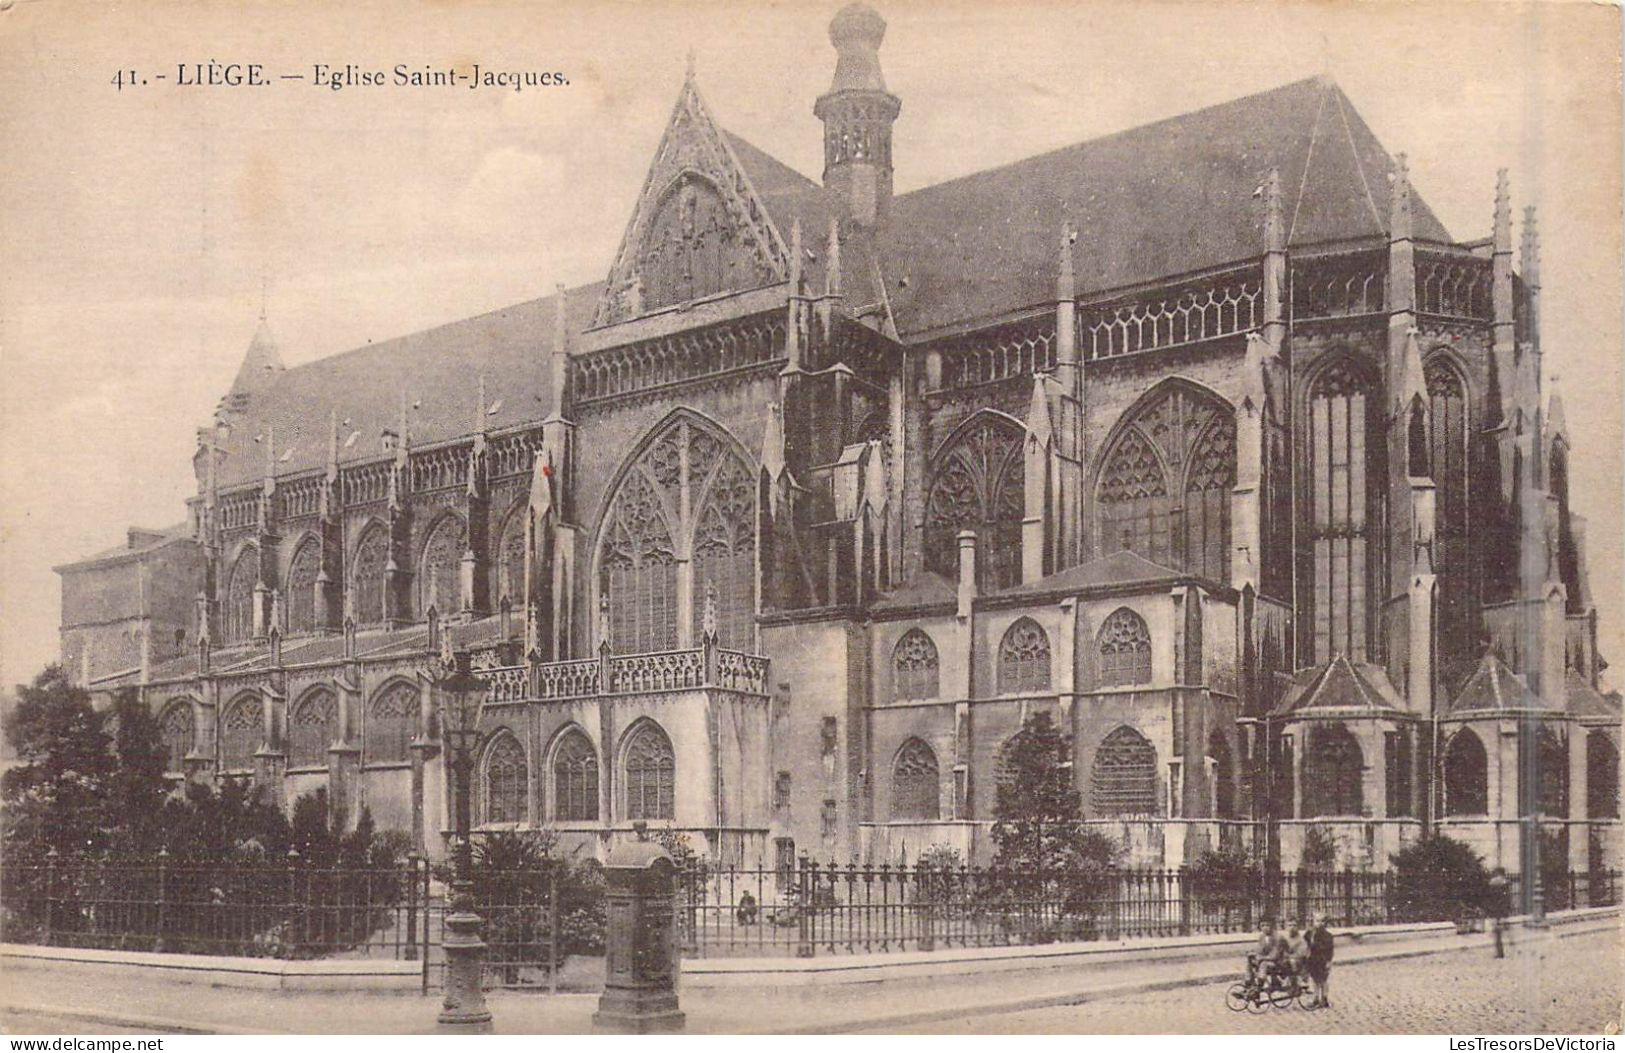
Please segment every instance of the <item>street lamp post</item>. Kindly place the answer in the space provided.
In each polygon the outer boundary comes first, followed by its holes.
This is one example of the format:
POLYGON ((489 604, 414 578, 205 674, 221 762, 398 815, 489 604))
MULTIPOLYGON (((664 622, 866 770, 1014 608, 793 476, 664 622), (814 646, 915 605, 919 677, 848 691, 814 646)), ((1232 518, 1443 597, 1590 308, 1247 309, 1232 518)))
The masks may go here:
POLYGON ((482 981, 485 944, 481 936, 483 922, 473 905, 470 800, 474 749, 479 737, 479 718, 488 687, 487 681, 471 673, 469 651, 463 650, 438 658, 431 678, 437 695, 441 734, 454 780, 455 852, 451 912, 445 917, 443 947, 447 960, 443 1007, 438 1017, 438 1031, 454 1033, 490 1033, 493 1019, 484 999, 482 981))

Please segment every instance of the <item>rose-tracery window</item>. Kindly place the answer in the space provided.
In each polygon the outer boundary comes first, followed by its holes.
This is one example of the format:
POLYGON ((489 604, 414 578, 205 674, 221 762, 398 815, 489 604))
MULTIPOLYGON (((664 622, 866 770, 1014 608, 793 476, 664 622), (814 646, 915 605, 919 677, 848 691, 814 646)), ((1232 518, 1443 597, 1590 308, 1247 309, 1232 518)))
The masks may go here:
POLYGON ((892 815, 893 820, 937 820, 940 816, 940 788, 938 759, 930 746, 918 738, 910 738, 901 748, 895 758, 893 772, 892 815))
POLYGON ((1005 633, 999 646, 997 673, 997 689, 999 694, 1048 692, 1051 682, 1051 653, 1049 640, 1043 629, 1032 618, 1023 617, 1014 622, 1005 633))
POLYGON ((221 720, 220 734, 221 768, 225 771, 242 771, 253 768, 254 756, 262 742, 263 714, 261 699, 257 694, 249 693, 238 696, 227 708, 221 720))
POLYGON ((386 567, 388 556, 388 539, 382 527, 374 525, 366 532, 357 546, 351 569, 351 605, 352 615, 357 625, 376 625, 383 622, 385 613, 386 567))
POLYGON ((1368 487, 1368 480, 1383 478, 1379 465, 1384 443, 1368 439, 1380 435, 1379 407, 1371 381, 1353 358, 1347 355, 1319 374, 1309 392, 1309 446, 1310 536, 1312 547, 1314 658, 1322 662, 1339 653, 1358 661, 1367 657, 1369 606, 1368 554, 1373 538, 1369 524, 1376 520, 1369 504, 1381 487, 1368 487))
POLYGON ((1439 588, 1439 637, 1449 654, 1463 654, 1476 643, 1477 634, 1472 622, 1478 601, 1471 566, 1468 541, 1468 438, 1471 428, 1463 378, 1443 355, 1434 355, 1423 368, 1429 404, 1428 467, 1436 487, 1434 564, 1439 588))
POLYGON ((1120 608, 1107 618, 1101 629, 1097 639, 1101 687, 1111 687, 1150 684, 1151 679, 1151 642, 1148 628, 1143 618, 1127 608, 1120 608))
POLYGON ((442 618, 461 610, 460 587, 460 571, 462 556, 467 547, 467 527, 461 518, 453 515, 445 515, 433 527, 424 546, 419 577, 421 584, 421 613, 426 616, 432 606, 442 618))
POLYGON ((410 759, 409 748, 418 731, 420 697, 417 688, 408 683, 397 682, 375 695, 367 711, 367 722, 364 731, 364 761, 368 764, 382 764, 403 763, 410 759))
POLYGON ((320 547, 314 538, 307 538, 297 549, 289 566, 286 591, 288 629, 289 633, 308 633, 316 630, 316 583, 320 568, 320 547))
POLYGON ((669 650, 678 646, 678 613, 686 603, 696 641, 703 630, 708 596, 715 596, 718 634, 722 647, 753 650, 756 606, 755 561, 755 490, 750 469, 721 439, 699 423, 682 418, 663 427, 625 474, 606 515, 599 553, 598 586, 608 609, 609 644, 618 654, 669 650), (688 595, 679 595, 678 561, 685 550, 692 556, 688 595))
POLYGON ((644 232, 639 263, 643 306, 647 311, 691 301, 724 292, 758 287, 769 278, 751 247, 739 238, 723 198, 709 181, 692 173, 685 173, 660 201, 644 232))
POLYGON ((1310 729, 1308 748, 1303 759, 1303 818, 1362 815, 1363 809, 1363 753, 1353 734, 1342 723, 1316 724, 1310 729))
POLYGON ((651 722, 644 722, 634 733, 625 750, 625 757, 627 818, 633 820, 669 820, 674 818, 675 759, 670 740, 660 728, 651 722))
POLYGON ((951 578, 958 574, 958 532, 972 529, 977 535, 977 564, 979 585, 990 590, 1014 585, 1020 580, 1021 526, 1025 513, 1023 445, 1025 434, 1020 424, 1002 416, 983 413, 961 428, 932 466, 926 506, 925 552, 928 568, 951 578))
POLYGON ((1450 816, 1483 815, 1488 813, 1487 774, 1487 755, 1481 740, 1471 729, 1463 727, 1451 736, 1444 755, 1444 812, 1450 816))
POLYGON ((195 719, 192 701, 185 699, 178 699, 170 703, 163 713, 159 722, 160 736, 165 759, 165 772, 184 772, 186 758, 195 747, 195 719))
POLYGON ((311 768, 326 766, 328 746, 337 738, 338 700, 332 691, 322 688, 307 693, 292 710, 288 720, 289 766, 295 768, 311 768))
POLYGON ((502 732, 486 752, 484 778, 485 802, 484 823, 523 823, 528 817, 528 767, 523 747, 510 733, 502 732))
POLYGON ((1156 563, 1222 581, 1228 581, 1230 532, 1229 509, 1236 468, 1236 439, 1232 413, 1217 397, 1201 393, 1183 384, 1168 384, 1162 393, 1145 402, 1126 419, 1103 460, 1098 490, 1097 549, 1103 555, 1125 548, 1156 563))
POLYGON ((893 657, 895 697, 900 700, 936 698, 939 691, 939 666, 938 651, 930 636, 921 629, 913 628, 903 635, 895 647, 893 657))
POLYGON ((592 822, 599 818, 599 771, 596 753, 590 740, 580 730, 571 730, 561 739, 554 752, 553 765, 554 794, 553 801, 553 819, 565 822, 592 822))
POLYGON ((1099 818, 1133 815, 1154 815, 1157 811, 1157 762, 1155 748, 1142 734, 1126 726, 1120 726, 1103 739, 1096 751, 1091 773, 1090 799, 1092 816, 1099 818))
POLYGON ((235 643, 249 640, 253 634, 254 623, 253 612, 255 596, 254 590, 258 577, 259 550, 251 546, 243 551, 234 564, 228 580, 224 609, 223 634, 226 641, 235 643))

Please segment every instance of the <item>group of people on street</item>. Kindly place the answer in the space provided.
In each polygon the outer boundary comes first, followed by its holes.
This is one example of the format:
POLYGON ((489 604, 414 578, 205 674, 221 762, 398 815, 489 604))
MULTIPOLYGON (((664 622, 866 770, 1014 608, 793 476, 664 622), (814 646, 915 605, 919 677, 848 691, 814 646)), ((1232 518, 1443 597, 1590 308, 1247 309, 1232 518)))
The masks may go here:
POLYGON ((1313 998, 1310 1008, 1329 1008, 1328 989, 1334 941, 1323 914, 1315 914, 1305 927, 1293 922, 1284 932, 1268 919, 1262 924, 1255 950, 1247 956, 1250 981, 1265 987, 1278 980, 1284 982, 1289 975, 1307 976, 1312 984, 1313 998))

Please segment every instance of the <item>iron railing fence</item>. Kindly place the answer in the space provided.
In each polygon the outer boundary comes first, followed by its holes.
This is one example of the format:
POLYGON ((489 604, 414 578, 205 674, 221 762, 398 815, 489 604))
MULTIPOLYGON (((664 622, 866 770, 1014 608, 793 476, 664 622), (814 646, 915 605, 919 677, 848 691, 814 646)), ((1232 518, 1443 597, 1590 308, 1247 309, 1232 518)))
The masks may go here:
MULTIPOLYGON (((695 866, 677 875, 678 933, 686 956, 805 956, 1040 944, 1068 940, 1110 940, 1255 931, 1265 919, 1289 923, 1322 914, 1335 927, 1421 920, 1391 871, 1279 871, 1111 870, 1036 872, 962 866, 825 864, 804 860, 791 867, 695 866)), ((1546 895, 1547 909, 1617 903, 1618 872, 1575 873, 1546 895)), ((1435 885, 1432 898, 1470 902, 1466 888, 1454 896, 1435 885)), ((1431 920, 1468 921, 1467 916, 1431 920)))

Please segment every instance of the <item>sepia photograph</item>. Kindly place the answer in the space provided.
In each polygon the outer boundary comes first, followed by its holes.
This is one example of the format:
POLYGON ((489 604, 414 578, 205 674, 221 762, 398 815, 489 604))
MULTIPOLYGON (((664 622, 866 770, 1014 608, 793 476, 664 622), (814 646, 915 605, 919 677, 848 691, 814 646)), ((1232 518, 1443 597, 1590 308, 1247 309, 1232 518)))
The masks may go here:
POLYGON ((1302 0, 443 2, 0 0, 0 1031, 10 1036, 198 1036, 768 1034, 1107 1036, 1439 1036, 1581 1036, 1572 1049, 1613 1050, 1625 996, 1620 765, 1625 605, 1620 7, 1563 0, 1302 0))

